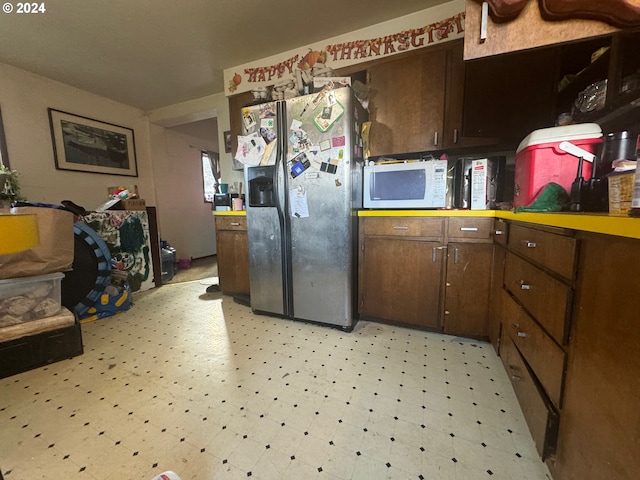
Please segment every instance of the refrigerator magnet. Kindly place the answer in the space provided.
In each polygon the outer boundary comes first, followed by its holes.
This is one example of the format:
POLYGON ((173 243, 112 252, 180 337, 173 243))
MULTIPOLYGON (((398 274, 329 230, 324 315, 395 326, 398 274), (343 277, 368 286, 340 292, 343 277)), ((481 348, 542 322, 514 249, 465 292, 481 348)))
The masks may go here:
POLYGON ((331 118, 332 107, 330 106, 325 106, 327 107, 323 107, 321 118, 326 120, 331 118))
POLYGON ((324 109, 317 114, 314 118, 314 123, 321 132, 325 132, 329 130, 337 120, 341 118, 344 112, 343 106, 338 102, 331 108, 331 113, 330 118, 323 118, 324 109))
POLYGON ((300 162, 295 162, 291 167, 291 174, 293 178, 297 177, 298 176, 302 173, 303 173, 305 169, 302 163, 300 162))
POLYGON ((309 214, 307 198, 307 194, 305 190, 300 188, 289 190, 289 196, 291 212, 291 215, 297 218, 304 218, 309 217, 309 214))
POLYGON ((337 172, 337 165, 325 162, 322 162, 320 170, 327 173, 334 174, 337 172))
POLYGON ((256 126, 256 122, 254 118, 248 109, 244 109, 243 112, 243 121, 246 131, 250 131, 256 126))
POLYGON ((293 178, 295 178, 306 170, 311 165, 309 160, 305 153, 303 152, 291 160, 290 165, 290 171, 293 178))
POLYGON ((345 136, 337 136, 339 137, 334 137, 331 139, 332 143, 332 146, 335 147, 345 146, 345 142, 346 142, 345 136))
POLYGON ((300 121, 301 120, 293 119, 291 123, 290 130, 300 130, 302 125, 302 122, 300 121))
POLYGON ((325 151, 331 148, 331 142, 327 139, 323 140, 322 140, 319 145, 321 151, 325 151))
POLYGON ((260 127, 263 128, 268 129, 272 129, 272 131, 275 127, 275 118, 273 117, 268 117, 266 118, 262 118, 260 122, 260 127))
POLYGON ((336 104, 337 103, 337 99, 334 91, 328 91, 326 95, 326 101, 328 106, 330 107, 336 104))

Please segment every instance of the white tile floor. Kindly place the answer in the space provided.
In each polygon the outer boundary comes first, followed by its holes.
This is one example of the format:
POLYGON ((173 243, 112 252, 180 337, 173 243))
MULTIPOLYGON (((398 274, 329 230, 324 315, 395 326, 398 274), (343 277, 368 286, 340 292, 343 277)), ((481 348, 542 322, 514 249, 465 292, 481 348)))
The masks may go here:
POLYGON ((504 369, 490 344, 363 321, 350 334, 331 328, 252 314, 249 308, 235 303, 231 297, 205 293, 205 285, 197 281, 164 286, 138 295, 131 310, 83 326, 84 355, 0 380, 0 468, 6 480, 63 479, 121 480, 149 480, 164 470, 175 470, 183 479, 392 479, 550 479, 546 466, 540 461, 504 369))

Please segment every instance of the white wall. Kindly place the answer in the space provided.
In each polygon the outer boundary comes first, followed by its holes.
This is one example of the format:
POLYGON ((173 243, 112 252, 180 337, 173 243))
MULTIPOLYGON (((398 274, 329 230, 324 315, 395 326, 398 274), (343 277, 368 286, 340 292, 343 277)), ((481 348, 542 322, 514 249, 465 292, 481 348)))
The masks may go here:
POLYGON ((232 170, 232 153, 225 153, 222 147, 224 143, 224 131, 230 130, 228 99, 222 91, 220 93, 159 109, 149 112, 148 116, 150 123, 161 126, 172 126, 208 118, 217 117, 218 125, 218 144, 220 148, 221 175, 224 183, 243 182, 243 171, 232 170))
POLYGON ((202 139, 197 139, 151 124, 145 112, 70 86, 0 63, 0 101, 11 168, 19 171, 22 192, 28 201, 58 204, 68 199, 90 211, 108 200, 107 187, 138 185, 140 193, 148 205, 157 207, 160 236, 176 247, 179 258, 196 258, 216 254, 215 235, 211 205, 203 202, 200 150, 188 147, 192 145, 218 150, 215 141, 206 146, 202 139), (47 108, 59 110, 134 129, 138 177, 112 175, 56 170, 47 108))
POLYGON ((211 203, 205 203, 203 199, 201 149, 216 150, 215 142, 206 143, 202 138, 194 137, 151 124, 151 150, 153 159, 155 183, 157 194, 157 211, 161 238, 168 241, 177 251, 178 258, 199 258, 216 254, 214 220, 211 203))
POLYGON ((12 168, 19 172, 23 194, 29 201, 59 204, 63 200, 70 200, 92 211, 108 199, 107 186, 137 184, 141 194, 150 206, 156 203, 152 168, 149 150, 149 124, 144 112, 73 87, 0 63, 0 99, 9 159, 12 168), (138 177, 134 177, 56 170, 47 108, 51 108, 134 129, 138 177))

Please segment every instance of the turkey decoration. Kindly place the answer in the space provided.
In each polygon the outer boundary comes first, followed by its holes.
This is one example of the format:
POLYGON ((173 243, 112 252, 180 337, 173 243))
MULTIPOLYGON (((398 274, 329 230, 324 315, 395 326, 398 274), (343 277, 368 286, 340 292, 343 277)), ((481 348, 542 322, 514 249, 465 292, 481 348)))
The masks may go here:
POLYGON ((309 49, 309 52, 305 54, 299 63, 298 68, 304 71, 307 71, 313 68, 316 63, 320 63, 322 64, 326 63, 327 56, 326 51, 317 51, 309 49))
POLYGON ((229 85, 229 90, 230 92, 234 92, 240 84, 242 82, 242 78, 240 74, 236 73, 235 73, 232 79, 230 80, 229 85))

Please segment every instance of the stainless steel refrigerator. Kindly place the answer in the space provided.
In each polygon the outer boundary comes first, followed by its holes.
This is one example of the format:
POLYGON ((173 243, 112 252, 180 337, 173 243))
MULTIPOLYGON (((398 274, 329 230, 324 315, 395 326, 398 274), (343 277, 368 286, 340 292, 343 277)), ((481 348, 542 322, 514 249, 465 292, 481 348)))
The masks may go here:
POLYGON ((250 273, 250 305, 254 312, 331 325, 350 331, 357 319, 357 212, 362 206, 363 141, 361 135, 361 124, 368 120, 367 114, 348 86, 286 100, 243 108, 244 134, 254 134, 245 138, 246 143, 262 150, 260 165, 244 166, 250 273))

